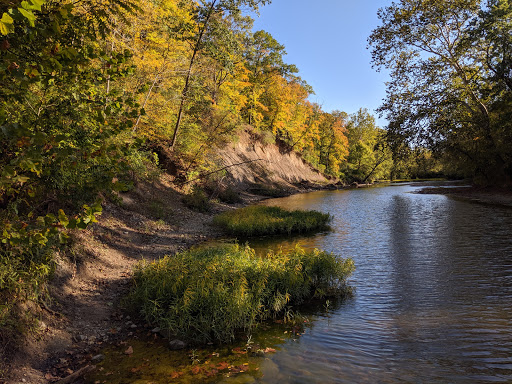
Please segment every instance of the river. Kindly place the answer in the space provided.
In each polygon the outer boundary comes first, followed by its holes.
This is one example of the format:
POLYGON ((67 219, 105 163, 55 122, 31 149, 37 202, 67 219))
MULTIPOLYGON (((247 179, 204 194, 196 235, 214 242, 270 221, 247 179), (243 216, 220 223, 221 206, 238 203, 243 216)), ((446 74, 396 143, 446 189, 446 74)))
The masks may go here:
MULTIPOLYGON (((512 209, 456 200, 443 195, 414 194, 424 184, 403 184, 380 187, 340 191, 317 192, 270 200, 264 203, 290 209, 315 209, 333 215, 332 232, 291 239, 254 241, 252 245, 258 249, 293 247, 297 241, 304 247, 321 249, 354 259, 357 269, 349 281, 356 291, 350 299, 315 312, 310 324, 298 335, 283 337, 273 344, 277 352, 251 362, 251 370, 232 377, 219 376, 216 382, 310 383, 512 383, 512 209)), ((273 328, 272 334, 288 332, 273 328)), ((118 381, 120 382, 153 382, 153 381, 118 381)))

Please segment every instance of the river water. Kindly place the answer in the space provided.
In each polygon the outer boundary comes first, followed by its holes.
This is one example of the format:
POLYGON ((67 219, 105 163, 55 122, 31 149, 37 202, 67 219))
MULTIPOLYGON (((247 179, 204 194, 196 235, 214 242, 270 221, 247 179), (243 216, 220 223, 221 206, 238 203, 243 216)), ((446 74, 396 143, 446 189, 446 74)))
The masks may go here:
MULTIPOLYGON (((302 238, 256 241, 251 244, 258 249, 294 247, 297 242, 308 248, 318 248, 355 259, 356 270, 349 282, 355 291, 352 297, 325 310, 316 311, 308 327, 292 337, 281 328, 268 330, 272 335, 287 334, 271 344, 278 351, 247 362, 249 370, 237 375, 218 375, 215 382, 269 383, 512 383, 512 209, 460 201, 441 195, 413 194, 425 184, 406 184, 355 190, 318 192, 271 200, 264 203, 290 209, 313 209, 332 214, 332 232, 302 238)), ((145 378, 141 376, 131 381, 127 378, 117 382, 158 383, 156 373, 145 378)))
MULTIPOLYGON (((512 210, 455 200, 442 195, 413 194, 424 185, 410 184, 344 191, 319 192, 268 201, 267 203, 290 209, 315 209, 333 215, 333 232, 299 240, 304 247, 315 247, 354 258, 356 270, 350 283, 356 290, 354 297, 328 316, 316 318, 314 327, 296 343, 287 344, 273 358, 285 382, 382 383, 457 383, 512 382, 512 210), (305 367, 311 376, 302 376, 305 367)), ((284 247, 292 246, 291 242, 284 242, 284 247)))

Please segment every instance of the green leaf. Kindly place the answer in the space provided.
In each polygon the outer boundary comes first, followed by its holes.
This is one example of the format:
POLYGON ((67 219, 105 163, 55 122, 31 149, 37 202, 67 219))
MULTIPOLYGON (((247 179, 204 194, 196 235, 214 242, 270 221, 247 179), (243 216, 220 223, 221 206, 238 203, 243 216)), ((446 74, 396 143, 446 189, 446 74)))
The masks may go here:
POLYGON ((26 10, 22 8, 18 8, 18 10, 29 22, 30 26, 34 27, 36 18, 32 11, 26 10))
POLYGON ((80 229, 86 229, 88 225, 88 224, 82 221, 79 222, 78 221, 76 227, 80 229))
POLYGON ((58 236, 59 236, 59 240, 60 244, 67 244, 68 241, 70 237, 68 234, 61 232, 60 232, 58 236))
POLYGON ((41 11, 41 7, 44 3, 44 1, 42 0, 31 0, 29 1, 22 1, 21 4, 22 8, 28 10, 34 10, 41 11))
POLYGON ((2 35, 6 35, 14 31, 13 18, 6 13, 3 13, 2 17, 0 20, 0 32, 2 35))
POLYGON ((69 221, 68 217, 67 217, 62 209, 59 209, 58 213, 58 217, 60 224, 66 227, 69 225, 69 221))

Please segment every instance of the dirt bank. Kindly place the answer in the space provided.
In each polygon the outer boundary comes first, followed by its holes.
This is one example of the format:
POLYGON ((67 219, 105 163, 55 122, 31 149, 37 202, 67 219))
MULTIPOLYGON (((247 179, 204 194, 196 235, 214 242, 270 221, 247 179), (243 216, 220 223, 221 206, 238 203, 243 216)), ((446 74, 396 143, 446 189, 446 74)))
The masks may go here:
POLYGON ((223 235, 211 223, 213 216, 225 210, 243 206, 266 197, 252 193, 257 188, 276 188, 288 194, 323 188, 334 188, 331 182, 293 153, 284 152, 275 145, 263 145, 245 133, 239 142, 221 151, 219 168, 227 167, 225 177, 243 199, 239 204, 224 204, 213 200, 209 213, 202 213, 191 210, 183 202, 183 190, 175 186, 171 175, 165 174, 156 181, 139 185, 131 192, 122 194, 118 201, 106 200, 99 222, 87 229, 73 234, 73 244, 70 250, 64 254, 57 255, 57 269, 50 287, 52 301, 42 308, 29 308, 38 313, 39 321, 38 329, 19 346, 7 345, 3 346, 4 358, 8 362, 2 383, 55 383, 89 365, 93 365, 98 351, 104 346, 139 330, 145 324, 137 324, 123 313, 121 302, 129 288, 133 267, 142 259, 151 260, 186 249, 196 244, 223 235))
POLYGON ((259 183, 269 186, 273 185, 285 189, 293 190, 308 184, 320 186, 335 182, 327 178, 303 159, 298 153, 288 150, 285 146, 277 144, 265 144, 256 136, 248 131, 244 131, 240 135, 239 139, 236 143, 227 146, 218 152, 220 162, 226 169, 228 181, 233 184, 248 189, 259 183))

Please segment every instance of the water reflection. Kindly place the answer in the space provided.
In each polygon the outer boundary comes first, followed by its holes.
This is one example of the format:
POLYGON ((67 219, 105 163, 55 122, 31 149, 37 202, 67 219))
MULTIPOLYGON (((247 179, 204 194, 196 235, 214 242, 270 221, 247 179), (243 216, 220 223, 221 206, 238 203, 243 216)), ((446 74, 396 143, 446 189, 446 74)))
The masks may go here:
POLYGON ((319 318, 314 330, 303 338, 301 350, 285 349, 276 358, 276 363, 285 373, 299 353, 310 355, 309 367, 317 379, 304 378, 290 370, 287 377, 288 382, 337 382, 342 383, 365 382, 434 382, 441 383, 512 382, 512 211, 497 207, 483 206, 449 199, 445 196, 410 194, 417 188, 414 184, 394 187, 314 194, 267 202, 289 208, 316 209, 333 214, 335 232, 307 240, 307 246, 320 247, 355 259, 357 268, 351 283, 356 286, 356 295, 353 301, 345 304, 327 323, 319 318))

